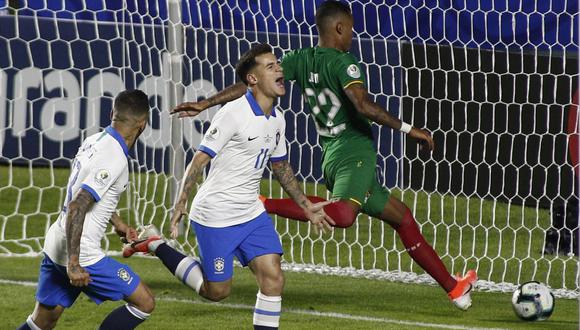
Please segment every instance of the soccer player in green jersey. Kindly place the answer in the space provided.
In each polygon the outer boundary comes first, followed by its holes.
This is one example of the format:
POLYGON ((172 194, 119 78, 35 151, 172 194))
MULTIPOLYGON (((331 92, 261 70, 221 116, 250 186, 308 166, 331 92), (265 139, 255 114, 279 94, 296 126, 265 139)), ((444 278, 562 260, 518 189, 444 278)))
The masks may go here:
MULTIPOLYGON (((409 208, 396 198, 391 196, 388 190, 380 185, 376 177, 376 151, 369 120, 401 131, 416 139, 431 151, 435 144, 429 133, 399 120, 370 99, 367 89, 366 77, 355 57, 348 52, 352 44, 353 18, 349 6, 339 1, 326 1, 317 9, 316 24, 319 34, 319 43, 317 47, 294 50, 286 54, 281 61, 285 79, 297 81, 313 115, 323 149, 322 169, 327 187, 339 201, 326 206, 323 210, 336 222, 336 226, 344 228, 351 226, 360 212, 385 221, 395 229, 411 257, 438 282, 458 308, 466 311, 471 305, 470 291, 477 278, 475 271, 469 270, 464 277, 452 277, 434 250, 425 240, 409 208)), ((205 100, 183 103, 172 111, 181 117, 194 116, 205 109, 238 98, 246 92, 246 85, 238 83, 205 100)), ((265 199, 264 204, 267 211, 287 218, 308 221, 302 209, 290 199, 265 199)), ((318 197, 310 197, 315 203, 324 200, 318 197)))

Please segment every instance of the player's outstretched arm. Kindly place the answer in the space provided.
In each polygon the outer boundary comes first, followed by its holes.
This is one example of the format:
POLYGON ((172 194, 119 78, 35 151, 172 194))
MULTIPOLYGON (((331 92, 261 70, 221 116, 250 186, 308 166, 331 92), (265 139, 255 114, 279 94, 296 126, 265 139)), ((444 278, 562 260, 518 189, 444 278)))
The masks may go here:
POLYGON ((361 114, 367 118, 381 125, 385 125, 397 130, 400 130, 408 134, 412 137, 419 140, 422 146, 426 145, 429 150, 434 150, 434 143, 432 138, 427 131, 405 124, 400 120, 389 113, 376 103, 370 99, 367 89, 361 84, 352 84, 344 90, 346 94, 357 110, 361 114))
POLYGON ((185 102, 179 105, 170 111, 171 115, 177 113, 179 118, 189 117, 193 117, 205 110, 216 105, 224 104, 240 97, 245 94, 247 87, 244 83, 240 82, 230 86, 210 97, 196 102, 185 102))
POLYGON ((174 206, 170 229, 172 238, 178 238, 178 224, 180 223, 182 216, 187 214, 187 202, 188 202, 192 191, 196 184, 199 175, 212 158, 209 155, 201 151, 197 151, 187 167, 186 172, 182 180, 178 197, 174 206))
POLYGON ((137 231, 133 228, 126 224, 122 219, 117 212, 114 212, 111 217, 110 222, 113 226, 115 231, 124 242, 127 243, 135 241, 138 237, 137 231))
POLYGON ((80 189, 79 191, 72 201, 67 205, 66 234, 68 259, 67 272, 71 285, 79 287, 89 285, 90 277, 87 271, 79 265, 80 243, 81 237, 86 214, 95 202, 95 200, 91 194, 84 189, 80 189))
POLYGON ((314 204, 311 202, 303 192, 295 177, 293 170, 288 161, 284 160, 276 162, 272 162, 272 170, 276 178, 286 193, 304 210, 305 214, 313 225, 316 232, 320 229, 324 232, 327 230, 332 230, 331 226, 335 224, 334 220, 325 213, 323 207, 335 201, 331 200, 314 204))

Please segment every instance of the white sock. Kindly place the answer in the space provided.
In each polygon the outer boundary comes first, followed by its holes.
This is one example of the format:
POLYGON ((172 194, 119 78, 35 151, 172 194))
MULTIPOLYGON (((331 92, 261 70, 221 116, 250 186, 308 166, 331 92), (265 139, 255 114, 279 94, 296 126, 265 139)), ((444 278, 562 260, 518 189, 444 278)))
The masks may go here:
POLYGON ((259 291, 257 295, 256 303, 253 316, 253 324, 255 325, 278 328, 279 327, 279 323, 281 311, 281 296, 268 296, 264 295, 259 291))
POLYGON ((27 325, 33 330, 42 330, 41 328, 36 325, 33 321, 33 319, 32 315, 33 314, 29 315, 26 321, 27 325))
POLYGON ((153 253, 154 253, 159 246, 160 245, 166 243, 164 240, 161 239, 153 241, 148 244, 148 250, 153 253))
POLYGON ((150 315, 150 314, 144 312, 129 304, 126 304, 125 306, 130 313, 136 317, 142 320, 146 320, 150 315))
POLYGON ((191 257, 186 257, 179 263, 175 271, 175 276, 185 284, 199 293, 199 292, 204 280, 200 262, 196 259, 191 257))

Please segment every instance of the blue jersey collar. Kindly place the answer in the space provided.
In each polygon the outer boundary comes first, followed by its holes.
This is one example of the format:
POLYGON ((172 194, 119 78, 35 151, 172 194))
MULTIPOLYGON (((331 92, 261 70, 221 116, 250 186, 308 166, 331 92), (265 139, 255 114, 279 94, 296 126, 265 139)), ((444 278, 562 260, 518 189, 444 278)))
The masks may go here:
POLYGON ((108 126, 105 128, 105 132, 106 132, 114 138, 119 143, 127 157, 129 154, 129 149, 124 139, 117 130, 115 130, 112 126, 108 126))
MULTIPOLYGON (((248 89, 245 95, 246 98, 250 105, 252 110, 256 116, 266 116, 266 118, 270 117, 268 115, 267 117, 255 99, 252 93, 251 89, 248 89)), ((275 107, 273 107, 271 112, 271 116, 276 117, 276 114, 275 107)))

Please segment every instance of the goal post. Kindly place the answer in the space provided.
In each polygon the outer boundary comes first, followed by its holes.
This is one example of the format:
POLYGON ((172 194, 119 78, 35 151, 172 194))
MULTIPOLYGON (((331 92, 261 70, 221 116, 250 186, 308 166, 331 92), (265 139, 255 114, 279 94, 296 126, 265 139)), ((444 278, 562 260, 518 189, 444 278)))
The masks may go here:
MULTIPOLYGON (((578 153, 578 56, 578 3, 543 2, 516 8, 508 1, 451 2, 425 1, 419 4, 404 1, 379 4, 351 1, 356 27, 351 51, 361 61, 368 78, 368 87, 375 100, 400 118, 432 132, 437 149, 431 154, 419 152, 415 142, 390 129, 373 125, 378 150, 377 167, 378 179, 411 208, 422 230, 453 274, 474 267, 479 275, 478 289, 510 292, 520 283, 534 279, 548 284, 558 296, 577 298, 580 294, 577 239, 578 153), (565 219, 561 227, 553 222, 565 219)), ((317 45, 314 14, 318 1, 247 2, 237 1, 133 1, 17 1, 19 7, 10 9, 0 1, 0 221, 0 256, 39 255, 45 232, 61 210, 69 165, 82 139, 107 125, 114 96, 123 89, 138 88, 149 94, 152 107, 150 124, 131 153, 131 183, 119 206, 122 215, 133 225, 154 223, 167 234, 176 186, 218 107, 189 120, 170 117, 169 110, 178 103, 209 96, 236 81, 234 69, 237 58, 255 42, 270 42, 278 56, 293 49, 317 45)), ((408 256, 389 225, 361 215, 353 227, 317 237, 306 224, 280 218, 274 219, 284 247, 284 267, 300 271, 426 283, 434 283, 408 256)), ((286 119, 290 162, 308 193, 328 197, 322 178, 321 153, 314 125, 296 85, 288 85, 287 95, 279 100, 286 119)), ((262 195, 283 196, 280 187, 267 170, 262 185, 262 195)), ((195 237, 187 229, 177 243, 188 253, 196 253, 195 237)), ((111 254, 118 253, 119 244, 112 231, 103 245, 111 254)))

